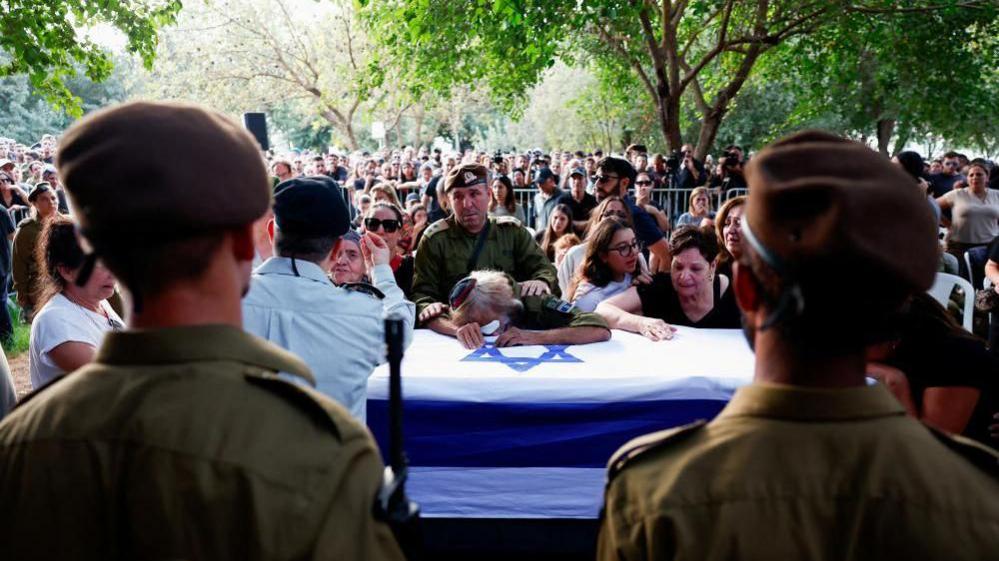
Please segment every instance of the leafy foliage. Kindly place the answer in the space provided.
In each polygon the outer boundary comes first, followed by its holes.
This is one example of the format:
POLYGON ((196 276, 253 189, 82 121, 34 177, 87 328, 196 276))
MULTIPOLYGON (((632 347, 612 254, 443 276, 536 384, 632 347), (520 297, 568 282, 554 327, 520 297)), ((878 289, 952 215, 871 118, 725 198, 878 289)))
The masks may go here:
POLYGON ((80 99, 74 95, 67 81, 81 70, 92 82, 107 79, 113 67, 111 56, 82 32, 99 23, 109 23, 126 35, 128 51, 138 55, 147 67, 151 66, 157 43, 157 29, 173 21, 181 6, 181 0, 108 0, 99 2, 87 0, 5 0, 0 11, 0 51, 7 54, 6 60, 0 60, 0 76, 28 75, 33 87, 57 107, 77 116, 83 114, 80 99))

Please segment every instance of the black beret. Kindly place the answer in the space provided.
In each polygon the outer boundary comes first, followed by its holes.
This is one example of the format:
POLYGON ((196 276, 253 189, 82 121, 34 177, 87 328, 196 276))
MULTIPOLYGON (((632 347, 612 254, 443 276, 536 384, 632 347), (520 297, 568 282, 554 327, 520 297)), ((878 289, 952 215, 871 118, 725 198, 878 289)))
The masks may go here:
POLYGON ((349 230, 350 217, 348 209, 339 185, 333 179, 323 176, 313 176, 292 179, 281 183, 275 188, 274 205, 274 217, 277 228, 282 231, 305 236, 326 237, 341 237, 349 230))

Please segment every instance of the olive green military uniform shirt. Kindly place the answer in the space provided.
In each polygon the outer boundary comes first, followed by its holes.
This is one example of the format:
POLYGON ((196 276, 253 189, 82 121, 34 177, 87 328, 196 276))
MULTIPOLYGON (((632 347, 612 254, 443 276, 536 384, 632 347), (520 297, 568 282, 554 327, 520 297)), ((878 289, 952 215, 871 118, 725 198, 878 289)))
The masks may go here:
POLYGON ((431 224, 424 234, 416 254, 412 298, 417 306, 417 316, 428 305, 435 302, 447 303, 450 292, 454 285, 473 270, 497 270, 511 275, 516 281, 539 280, 544 281, 555 295, 560 295, 555 267, 543 253, 529 232, 513 217, 488 217, 490 225, 486 241, 473 269, 469 269, 468 262, 475 248, 477 235, 469 233, 456 223, 454 215, 431 224))
POLYGON ((969 441, 939 435, 905 414, 898 402, 880 386, 832 390, 757 384, 741 389, 713 422, 643 437, 623 447, 611 461, 598 549, 600 560, 674 559, 679 560, 767 560, 930 559, 967 560, 999 559, 999 484, 996 452, 969 441))
POLYGON ((531 296, 520 298, 524 308, 523 312, 514 323, 518 327, 531 330, 545 330, 569 327, 597 327, 609 329, 605 320, 597 314, 583 311, 571 304, 557 297, 549 295, 531 296))
POLYGON ((38 274, 35 256, 35 250, 42 228, 42 223, 36 218, 30 217, 22 220, 19 224, 13 240, 12 255, 12 267, 13 289, 17 294, 18 305, 27 310, 33 310, 36 299, 35 294, 38 274))
POLYGON ((369 433, 342 408, 314 391, 275 377, 277 371, 312 379, 307 367, 296 356, 233 327, 216 325, 108 334, 94 362, 28 398, 0 426, 0 559, 189 560, 402 559, 389 527, 372 517, 373 502, 384 468, 369 433))

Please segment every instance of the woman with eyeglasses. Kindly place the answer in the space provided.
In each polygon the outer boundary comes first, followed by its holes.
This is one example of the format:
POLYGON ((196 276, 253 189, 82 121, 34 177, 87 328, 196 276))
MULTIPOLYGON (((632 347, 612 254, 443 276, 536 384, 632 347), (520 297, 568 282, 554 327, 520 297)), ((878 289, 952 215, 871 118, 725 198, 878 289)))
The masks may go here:
POLYGON ((623 221, 617 218, 606 218, 599 223, 590 236, 583 263, 567 295, 568 299, 584 312, 593 312, 599 303, 632 287, 634 278, 640 273, 639 258, 641 254, 641 245, 632 229, 623 221))
POLYGON ((37 301, 39 308, 31 327, 29 350, 29 369, 32 388, 37 389, 59 376, 71 372, 92 361, 96 351, 107 332, 124 329, 124 323, 107 301, 115 292, 115 277, 98 261, 86 283, 82 287, 75 282, 84 264, 84 254, 78 242, 73 221, 63 216, 56 216, 45 225, 40 236, 36 256, 40 273, 37 301))
POLYGON ((408 297, 411 293, 414 270, 414 257, 410 254, 404 255, 399 246, 403 225, 403 212, 397 206, 383 202, 377 202, 372 205, 363 221, 364 231, 374 233, 381 237, 386 243, 392 256, 390 263, 397 284, 408 297))
POLYGON ((490 190, 490 200, 487 214, 491 217, 512 216, 521 222, 522 225, 526 225, 526 215, 522 205, 516 202, 513 183, 507 175, 501 175, 496 177, 492 182, 490 190))
MULTIPOLYGON (((582 242, 568 250, 560 263, 557 263, 557 274, 560 288, 563 294, 568 294, 572 286, 573 281, 581 270, 591 234, 602 220, 609 218, 617 218, 634 230, 633 218, 629 208, 622 198, 617 196, 609 196, 602 201, 591 213, 589 222, 585 230, 586 236, 582 242)), ((636 280, 650 282, 652 277, 648 274, 648 265, 644 255, 639 255, 639 264, 642 274, 638 276, 636 280)))
POLYGON ((669 242, 673 257, 670 274, 657 274, 650 284, 633 287, 599 304, 595 311, 605 318, 611 327, 641 334, 654 341, 672 338, 675 325, 703 328, 739 328, 742 323, 728 277, 716 274, 715 260, 719 252, 718 238, 712 229, 687 226, 676 229, 669 242))
POLYGON ((690 195, 688 211, 682 214, 677 221, 676 227, 687 226, 692 226, 697 227, 711 225, 716 213, 711 208, 711 203, 708 189, 705 187, 698 187, 693 189, 690 195))
POLYGON ((723 204, 716 217, 715 230, 720 245, 720 249, 716 264, 716 274, 722 274, 732 279, 732 273, 733 263, 742 256, 742 243, 741 222, 747 197, 743 196, 738 196, 730 199, 723 204))
POLYGON ((535 237, 541 247, 543 253, 554 263, 555 255, 555 243, 562 237, 573 233, 572 224, 572 210, 568 205, 562 204, 558 204, 552 210, 549 215, 547 227, 535 237))

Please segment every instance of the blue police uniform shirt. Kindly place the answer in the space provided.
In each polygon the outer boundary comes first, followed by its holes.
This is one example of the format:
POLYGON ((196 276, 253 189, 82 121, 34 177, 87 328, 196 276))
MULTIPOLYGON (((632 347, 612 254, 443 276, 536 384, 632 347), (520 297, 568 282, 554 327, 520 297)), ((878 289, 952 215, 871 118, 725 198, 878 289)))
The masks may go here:
MULTIPOLYGON (((316 389, 340 403, 362 422, 366 420, 366 399, 367 379, 377 365, 384 363, 384 316, 394 312, 404 319, 405 347, 411 343, 415 316, 415 305, 407 300, 395 281, 390 265, 377 265, 371 272, 373 283, 386 297, 382 300, 367 294, 349 291, 333 285, 319 265, 308 261, 296 260, 295 264, 300 276, 295 276, 290 258, 272 257, 254 271, 250 290, 242 302, 244 327, 246 331, 268 340, 297 355, 310 367, 316 379, 316 389)), ((299 383, 299 378, 288 378, 299 383)))

